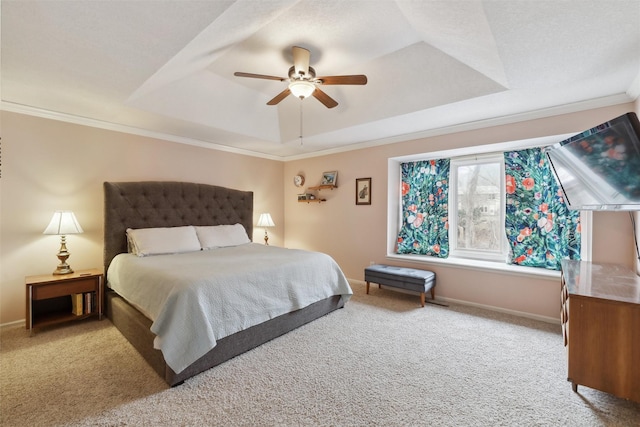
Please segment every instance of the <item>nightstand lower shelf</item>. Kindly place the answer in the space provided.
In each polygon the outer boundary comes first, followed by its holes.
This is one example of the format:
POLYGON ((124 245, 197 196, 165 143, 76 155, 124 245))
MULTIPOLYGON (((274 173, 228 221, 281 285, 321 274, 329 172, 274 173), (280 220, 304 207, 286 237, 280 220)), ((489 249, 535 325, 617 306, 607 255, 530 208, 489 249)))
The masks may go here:
POLYGON ((32 327, 34 328, 53 325, 55 324, 85 319, 91 317, 97 316, 100 317, 98 312, 80 315, 76 315, 72 313, 68 313, 56 312, 57 313, 45 314, 41 314, 36 317, 32 318, 32 327))

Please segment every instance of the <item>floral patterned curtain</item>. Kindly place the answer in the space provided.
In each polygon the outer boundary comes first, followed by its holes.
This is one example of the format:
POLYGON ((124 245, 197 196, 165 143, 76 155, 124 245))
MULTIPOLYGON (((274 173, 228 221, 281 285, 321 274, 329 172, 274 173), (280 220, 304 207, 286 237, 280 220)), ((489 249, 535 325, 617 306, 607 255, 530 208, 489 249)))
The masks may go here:
POLYGON ((510 246, 510 263, 524 266, 539 267, 556 270, 560 270, 560 261, 565 258, 580 260, 580 245, 581 241, 579 211, 570 211, 564 202, 562 193, 553 176, 546 157, 540 148, 504 152, 506 179, 506 216, 505 221, 506 233, 510 246))
POLYGON ((448 188, 450 164, 450 159, 441 159, 406 163, 401 164, 402 196, 402 222, 397 241, 397 254, 418 254, 444 258, 448 256, 449 249, 448 234, 448 188))

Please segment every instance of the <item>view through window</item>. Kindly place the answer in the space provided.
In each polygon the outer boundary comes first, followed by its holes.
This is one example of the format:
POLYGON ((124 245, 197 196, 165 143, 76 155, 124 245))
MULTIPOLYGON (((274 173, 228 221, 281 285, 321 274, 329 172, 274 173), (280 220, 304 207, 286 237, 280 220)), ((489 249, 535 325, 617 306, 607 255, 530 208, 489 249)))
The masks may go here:
POLYGON ((504 228, 504 194, 503 187, 504 175, 501 157, 492 157, 482 159, 452 159, 451 168, 452 184, 450 205, 452 209, 450 217, 454 217, 455 227, 450 228, 451 253, 455 256, 477 258, 503 259, 505 247, 504 228))

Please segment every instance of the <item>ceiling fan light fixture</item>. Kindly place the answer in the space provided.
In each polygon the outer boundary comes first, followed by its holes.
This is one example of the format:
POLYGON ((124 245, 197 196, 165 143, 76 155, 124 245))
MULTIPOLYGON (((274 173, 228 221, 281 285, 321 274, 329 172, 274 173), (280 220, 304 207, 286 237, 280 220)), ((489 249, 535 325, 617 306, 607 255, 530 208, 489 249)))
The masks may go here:
POLYGON ((312 95, 316 88, 312 82, 304 80, 297 80, 290 83, 288 87, 291 93, 295 96, 302 99, 306 98, 312 95))
POLYGON ((234 76, 272 80, 276 80, 281 82, 288 81, 289 83, 288 87, 266 103, 269 106, 277 105, 290 94, 302 100, 311 96, 315 98, 327 108, 335 108, 338 104, 336 101, 315 85, 363 85, 367 84, 367 76, 361 75, 324 76, 320 78, 316 78, 316 73, 313 67, 309 66, 310 50, 294 45, 293 50, 294 65, 289 68, 288 78, 284 78, 268 75, 239 72, 234 72, 234 76))

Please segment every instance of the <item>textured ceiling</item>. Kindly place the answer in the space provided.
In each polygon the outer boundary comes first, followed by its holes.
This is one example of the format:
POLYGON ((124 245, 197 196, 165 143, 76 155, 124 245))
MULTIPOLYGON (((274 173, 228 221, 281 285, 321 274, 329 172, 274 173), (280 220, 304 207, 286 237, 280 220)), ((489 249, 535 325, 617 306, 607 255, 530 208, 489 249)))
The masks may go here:
POLYGON ((459 128, 519 120, 630 101, 640 95, 640 0, 515 1, 511 0, 405 1, 371 0, 143 1, 1 0, 2 108, 168 138, 180 142, 214 146, 276 158, 291 158, 374 143, 398 141, 459 128), (311 51, 311 64, 319 75, 367 74, 366 86, 325 86, 321 88, 340 104, 329 110, 312 97, 302 101, 290 96, 275 107, 265 103, 286 88, 286 82, 233 77, 235 71, 285 77, 292 62, 291 46, 303 46, 311 51))

